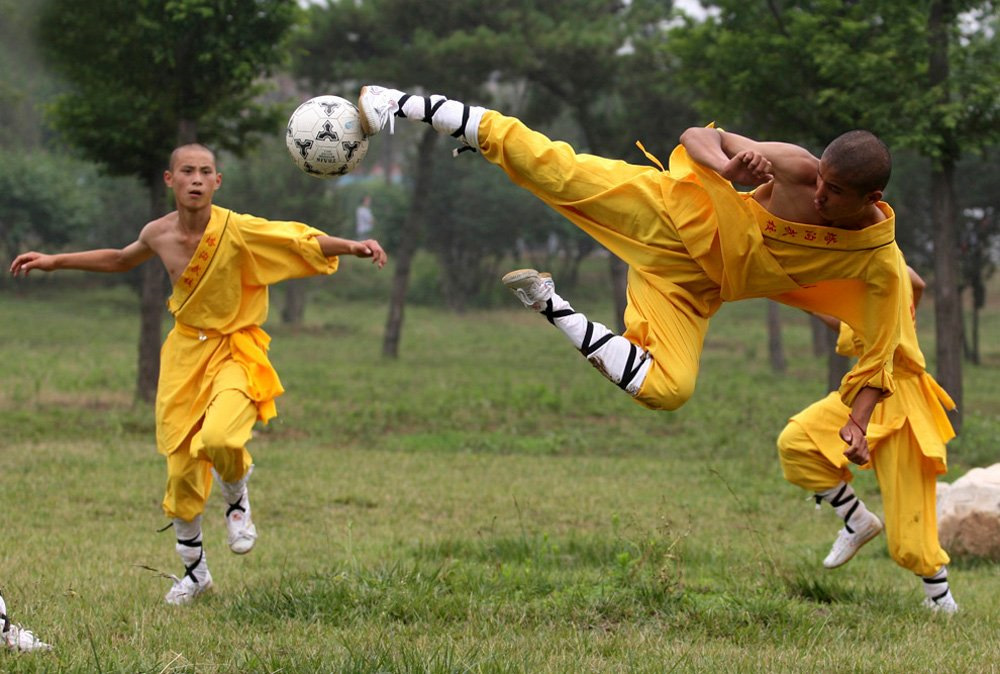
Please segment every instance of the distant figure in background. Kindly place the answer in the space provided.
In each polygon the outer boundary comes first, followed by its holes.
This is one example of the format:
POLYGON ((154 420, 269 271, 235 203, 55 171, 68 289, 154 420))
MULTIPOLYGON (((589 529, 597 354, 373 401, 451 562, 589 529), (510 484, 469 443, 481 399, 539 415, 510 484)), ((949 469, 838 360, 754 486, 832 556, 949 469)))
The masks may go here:
POLYGON ((356 228, 356 236, 360 239, 365 239, 370 237, 374 229, 375 220, 371 210, 371 195, 365 195, 356 210, 355 216, 356 228))
MULTIPOLYGON (((905 303, 900 317, 901 339, 893 358, 897 392, 876 406, 867 430, 871 458, 862 468, 874 468, 882 497, 889 552, 895 563, 921 577, 926 597, 923 604, 931 610, 949 614, 959 611, 948 583, 948 554, 940 547, 936 514, 937 476, 946 472, 946 444, 955 434, 945 411, 956 407, 950 397, 926 371, 915 328, 915 310, 926 284, 909 266, 909 277, 904 280, 905 303)), ((884 526, 855 493, 849 482, 853 479, 844 450, 846 440, 839 431, 843 415, 850 413, 835 391, 792 417, 778 439, 779 456, 786 480, 813 493, 818 505, 828 501, 844 524, 823 564, 829 570, 846 564, 863 545, 877 536, 884 526)), ((831 328, 839 330, 837 349, 844 356, 855 356, 864 349, 853 330, 829 316, 820 316, 831 328)))
POLYGON ((48 651, 52 650, 52 646, 39 640, 31 631, 11 623, 8 616, 5 601, 0 594, 0 625, 2 625, 2 645, 10 650, 19 652, 48 651))

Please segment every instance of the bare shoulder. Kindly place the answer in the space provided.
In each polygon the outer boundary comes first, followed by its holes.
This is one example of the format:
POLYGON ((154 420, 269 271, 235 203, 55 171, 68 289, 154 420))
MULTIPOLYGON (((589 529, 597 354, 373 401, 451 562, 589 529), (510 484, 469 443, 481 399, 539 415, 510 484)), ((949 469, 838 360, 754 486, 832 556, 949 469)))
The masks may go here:
POLYGON ((139 235, 139 239, 148 243, 163 236, 172 231, 176 230, 178 218, 177 211, 173 211, 161 217, 151 221, 144 225, 139 235))

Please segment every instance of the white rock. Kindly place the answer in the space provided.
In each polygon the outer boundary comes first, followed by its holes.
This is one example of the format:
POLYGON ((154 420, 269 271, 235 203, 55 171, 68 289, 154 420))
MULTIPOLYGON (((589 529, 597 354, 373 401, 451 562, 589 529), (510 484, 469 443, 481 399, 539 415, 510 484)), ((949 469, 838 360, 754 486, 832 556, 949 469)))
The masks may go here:
POLYGON ((989 467, 973 469, 946 488, 943 483, 938 483, 938 501, 937 505, 939 536, 942 545, 953 557, 974 556, 1000 561, 1000 463, 989 467))

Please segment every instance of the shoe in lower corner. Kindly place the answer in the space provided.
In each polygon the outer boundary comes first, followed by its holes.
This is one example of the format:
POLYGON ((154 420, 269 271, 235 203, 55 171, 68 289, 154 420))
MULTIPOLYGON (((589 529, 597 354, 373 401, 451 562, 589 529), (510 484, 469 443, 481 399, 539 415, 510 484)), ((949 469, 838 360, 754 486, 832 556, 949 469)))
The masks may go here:
POLYGON ((8 649, 18 652, 44 652, 51 651, 53 647, 37 638, 31 631, 15 624, 10 624, 7 630, 2 635, 3 643, 8 649))

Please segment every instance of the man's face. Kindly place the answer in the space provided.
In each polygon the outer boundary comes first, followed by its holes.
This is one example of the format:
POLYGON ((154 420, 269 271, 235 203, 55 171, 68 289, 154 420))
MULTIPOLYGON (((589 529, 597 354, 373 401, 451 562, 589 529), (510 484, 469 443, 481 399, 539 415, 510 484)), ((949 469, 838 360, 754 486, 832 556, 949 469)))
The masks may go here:
POLYGON ((870 205, 878 201, 882 197, 880 192, 862 193, 852 186, 821 158, 818 170, 814 200, 814 207, 824 219, 834 223, 849 221, 863 217, 870 205))
POLYGON ((210 205, 215 191, 221 186, 222 174, 217 172, 213 155, 209 151, 197 148, 186 148, 177 152, 170 170, 166 171, 164 177, 167 186, 173 189, 178 208, 197 209, 210 205))

